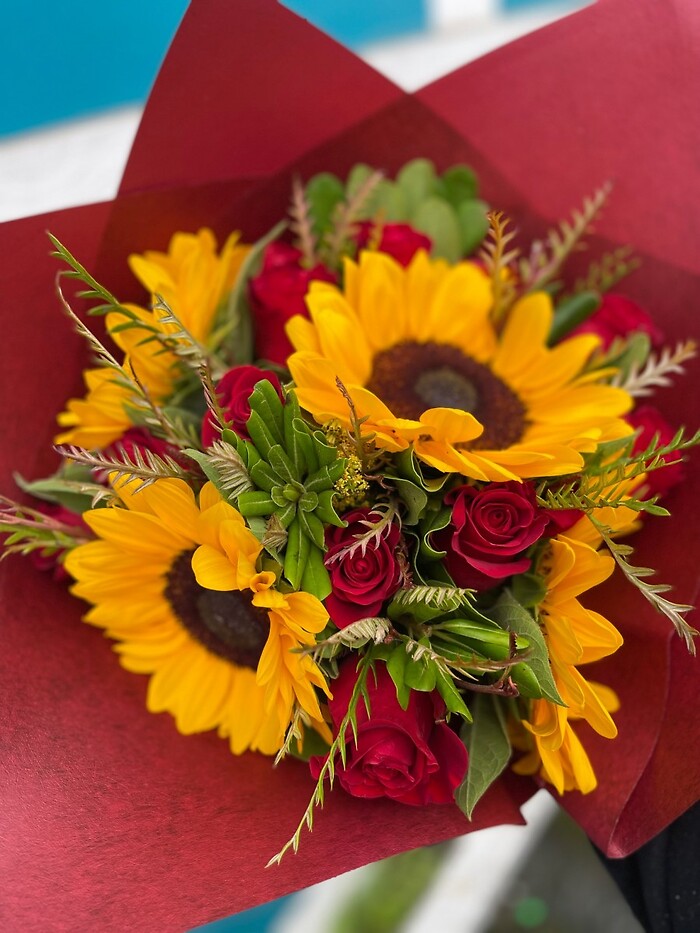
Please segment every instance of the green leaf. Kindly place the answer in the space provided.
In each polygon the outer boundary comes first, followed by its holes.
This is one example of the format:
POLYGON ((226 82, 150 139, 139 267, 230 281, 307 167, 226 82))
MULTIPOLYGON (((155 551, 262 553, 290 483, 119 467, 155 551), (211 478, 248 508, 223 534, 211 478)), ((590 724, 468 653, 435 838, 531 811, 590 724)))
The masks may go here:
POLYGON ((270 448, 267 455, 267 459, 274 472, 286 483, 293 484, 298 482, 300 478, 295 469, 294 464, 286 453, 281 445, 277 444, 270 448))
POLYGON ((478 194, 478 183, 476 175, 468 166, 460 164, 447 169, 442 176, 442 187, 444 195, 455 208, 463 201, 470 201, 476 198, 478 194))
POLYGON ((273 384, 267 379, 261 379, 256 385, 250 396, 249 401, 252 412, 257 412, 278 444, 284 444, 284 404, 281 400, 273 384))
POLYGON ((446 705, 447 710, 462 717, 466 722, 471 722, 472 718, 471 714, 456 686, 452 677, 437 666, 436 675, 436 687, 446 705))
POLYGON ((511 757, 511 747, 503 711, 497 698, 488 694, 476 694, 472 702, 472 724, 463 726, 460 735, 466 746, 469 754, 469 763, 465 779, 456 792, 455 797, 456 803, 470 820, 477 803, 506 767, 511 757))
POLYGON ((549 346, 554 345, 585 320, 600 307, 601 298, 598 293, 590 291, 583 291, 564 299, 556 306, 551 329, 547 341, 549 346))
POLYGON ((437 177, 434 165, 430 160, 419 158, 406 163, 398 173, 396 181, 406 197, 408 215, 410 219, 422 202, 437 192, 437 177))
POLYGON ((431 197, 422 201, 411 217, 411 225, 428 236, 432 242, 432 248, 431 253, 433 257, 443 258, 452 263, 458 262, 462 255, 462 240, 460 228, 453 208, 445 201, 437 197, 431 197))
POLYGON ((26 481, 19 474, 15 473, 13 478, 20 489, 41 500, 61 505, 73 513, 80 514, 92 508, 92 496, 86 493, 77 492, 75 488, 75 482, 95 483, 91 471, 86 469, 84 478, 69 479, 65 476, 58 474, 48 478, 34 481, 26 481))
POLYGON ((237 506, 239 511, 244 517, 265 516, 269 515, 276 511, 276 507, 271 497, 265 491, 245 491, 238 496, 237 506))
POLYGON ((382 179, 377 185, 370 199, 374 216, 378 218, 381 223, 397 223, 406 222, 408 218, 408 204, 405 192, 398 184, 387 179, 382 179))
POLYGON ((428 497, 424 490, 418 485, 410 480, 400 477, 386 477, 392 482, 396 489, 401 500, 407 508, 407 513, 402 520, 405 525, 413 525, 417 524, 423 513, 428 502, 428 497))
POLYGON ((337 495, 334 489, 327 489, 318 493, 318 504, 315 510, 315 514, 326 524, 333 525, 337 527, 346 527, 347 523, 337 514, 333 505, 333 501, 337 495))
POLYGON ((300 522, 295 519, 288 527, 288 537, 284 563, 284 575, 294 590, 299 590, 311 548, 311 541, 303 532, 300 522))
POLYGON ((278 224, 252 246, 240 268, 236 281, 226 303, 217 316, 217 323, 213 329, 210 344, 214 348, 222 347, 225 351, 225 358, 231 366, 249 363, 253 360, 253 330, 248 297, 248 285, 250 278, 257 274, 262 264, 262 255, 267 245, 278 238, 287 225, 283 222, 278 224), (218 326, 219 318, 222 323, 218 326))
POLYGON ((322 551, 325 551, 324 530, 323 524, 318 517, 311 512, 306 512, 301 510, 297 510, 297 518, 305 535, 310 539, 316 547, 322 551))
POLYGON ((552 675, 546 643, 540 627, 527 610, 516 601, 507 589, 487 614, 503 628, 525 637, 529 640, 532 656, 526 663, 531 669, 540 687, 542 696, 559 705, 564 705, 558 692, 552 675))
POLYGON ((424 692, 429 692, 435 689, 437 674, 437 664, 429 658, 425 656, 418 660, 409 657, 404 672, 405 683, 412 689, 424 692))
POLYGON ((264 420, 256 411, 252 411, 247 423, 247 429, 252 441, 258 452, 263 458, 267 459, 270 449, 278 443, 278 439, 271 432, 264 420))
POLYGON ((353 166, 348 175, 345 186, 345 196, 347 201, 351 201, 375 172, 373 168, 365 163, 358 163, 353 166))
POLYGON ((511 590, 516 601, 522 606, 527 609, 534 608, 540 605, 547 592, 545 583, 543 578, 533 573, 524 573, 513 576, 511 583, 511 590))
POLYGON ((230 501, 230 490, 226 490, 224 486, 220 475, 216 469, 212 464, 210 459, 204 452, 193 449, 183 449, 181 452, 188 457, 198 463, 208 480, 210 480, 225 501, 230 501))
POLYGON ((457 218, 460 235, 461 255, 471 255, 482 243, 489 230, 489 222, 487 218, 488 206, 485 202, 477 200, 463 202, 457 209, 457 218))
POLYGON ((310 593, 320 600, 324 600, 331 592, 332 588, 329 574, 324 563, 322 551, 313 545, 308 553, 301 580, 301 589, 310 593))
POLYGON ((344 186, 337 177, 329 173, 321 173, 310 179, 305 190, 306 197, 309 204, 315 233, 320 236, 331 228, 333 215, 336 207, 344 198, 345 194, 344 186))
POLYGON ((387 662, 387 669, 396 687, 397 695, 397 699, 402 709, 407 709, 410 698, 410 688, 405 679, 405 674, 406 668, 409 663, 409 658, 402 643, 395 648, 390 652, 387 662))
POLYGON ((267 462, 259 460, 249 468, 249 474, 253 482, 258 489, 270 492, 275 486, 279 485, 279 480, 267 462))

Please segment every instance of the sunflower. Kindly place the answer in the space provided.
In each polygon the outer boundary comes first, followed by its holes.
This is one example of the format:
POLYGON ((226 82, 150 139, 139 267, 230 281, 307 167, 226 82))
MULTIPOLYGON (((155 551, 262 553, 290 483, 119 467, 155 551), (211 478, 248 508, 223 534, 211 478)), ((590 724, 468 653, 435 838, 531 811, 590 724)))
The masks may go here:
POLYGON ((402 451, 412 442, 419 459, 443 472, 457 472, 477 480, 498 481, 561 475, 582 469, 582 453, 593 451, 600 442, 632 433, 622 417, 633 403, 626 391, 600 383, 600 374, 584 373, 583 369, 599 341, 593 334, 572 338, 550 349, 547 345, 553 314, 551 298, 542 291, 517 301, 500 333, 490 318, 492 298, 490 279, 473 263, 463 262, 453 266, 419 251, 407 268, 380 252, 362 252, 358 263, 346 261, 344 291, 326 283, 312 283, 306 300, 311 320, 296 315, 286 327, 295 351, 287 361, 300 403, 321 423, 335 421, 350 427, 349 396, 365 431, 374 433, 377 444, 389 451, 402 451))
POLYGON ((180 732, 189 734, 217 728, 237 755, 250 748, 270 755, 280 748, 296 705, 325 738, 331 738, 322 716, 315 687, 329 695, 324 676, 309 656, 295 650, 315 643, 315 636, 329 619, 320 601, 305 593, 282 594, 274 589, 275 573, 258 569, 262 546, 245 525, 243 518, 208 483, 201 491, 198 504, 190 487, 180 480, 162 479, 134 494, 122 479, 114 485, 125 507, 94 509, 83 516, 98 539, 75 548, 66 559, 66 569, 76 579, 72 592, 94 605, 84 618, 118 641, 115 648, 125 669, 151 675, 146 703, 150 712, 170 711, 180 732))
MULTIPOLYGON (((214 234, 203 228, 196 234, 177 233, 172 238, 167 253, 153 252, 130 256, 129 263, 132 271, 152 296, 155 307, 151 311, 132 304, 124 304, 128 318, 120 311, 106 315, 107 330, 114 341, 125 353, 124 366, 128 373, 135 375, 156 403, 168 400, 183 372, 181 362, 173 348, 178 339, 177 334, 183 327, 198 343, 205 344, 210 336, 216 313, 235 282, 250 248, 238 243, 239 234, 233 233, 227 240, 219 255, 214 234), (165 320, 168 313, 156 300, 157 295, 172 312, 180 324, 165 320)), ((128 411, 133 402, 130 391, 120 382, 116 370, 86 370, 84 377, 88 391, 85 398, 68 400, 66 411, 58 415, 59 426, 69 429, 54 438, 57 444, 74 444, 92 449, 101 449, 118 440, 133 423, 128 411)))
POLYGON ((606 579, 614 570, 614 559, 600 553, 586 541, 591 539, 591 522, 585 517, 565 534, 559 535, 549 543, 538 564, 538 572, 544 577, 547 593, 540 607, 539 616, 548 647, 554 680, 565 706, 560 706, 544 699, 533 701, 529 719, 522 724, 532 736, 533 746, 529 754, 515 764, 515 771, 529 775, 537 771, 561 793, 575 788, 586 794, 595 789, 597 782, 589 759, 571 724, 572 720, 584 720, 599 734, 607 738, 615 738, 617 730, 610 714, 619 708, 617 697, 607 686, 585 680, 577 666, 612 655, 622 644, 622 637, 615 627, 599 613, 586 609, 578 600, 579 595, 606 579))

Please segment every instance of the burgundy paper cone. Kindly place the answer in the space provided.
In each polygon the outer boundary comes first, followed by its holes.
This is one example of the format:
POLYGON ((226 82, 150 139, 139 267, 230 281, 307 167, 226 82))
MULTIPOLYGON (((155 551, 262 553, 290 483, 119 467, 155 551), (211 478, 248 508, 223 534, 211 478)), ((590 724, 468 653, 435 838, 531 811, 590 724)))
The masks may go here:
MULTIPOLYGON (((431 156, 441 167, 466 159, 478 170, 489 202, 511 212, 527 232, 541 231, 609 177, 617 182, 611 204, 598 227, 601 242, 634 244, 646 258, 627 290, 652 312, 671 341, 697 332, 699 181, 697 171, 697 22, 691 21, 690 3, 608 0, 461 70, 413 96, 405 95, 346 51, 270 0, 194 0, 151 95, 117 201, 0 226, 3 343, 0 347, 3 407, 0 488, 9 493, 13 469, 33 478, 52 468, 53 418, 69 395, 78 391, 84 350, 58 309, 43 230, 49 229, 122 298, 140 297, 124 263, 128 252, 164 247, 172 231, 210 224, 221 235, 240 228, 248 241, 269 229, 285 209, 292 172, 344 171, 360 159, 391 171, 412 156, 431 156)), ((361 802, 335 790, 297 856, 288 856, 279 868, 262 867, 293 831, 313 788, 305 767, 290 761, 275 771, 261 755, 234 757, 214 734, 182 738, 168 715, 152 716, 144 710, 145 679, 123 671, 100 633, 80 623, 81 605, 25 562, 13 558, 0 567, 0 708, 6 711, 2 732, 2 820, 0 922, 4 930, 177 931, 248 907, 383 856, 492 824, 519 821, 518 807, 535 785, 508 775, 478 806, 473 824, 449 806, 414 809, 385 801, 361 802)), ((602 782, 588 798, 569 794, 563 802, 599 845, 615 856, 627 853, 651 837, 700 796, 700 722, 693 704, 699 669, 661 619, 619 575, 598 597, 598 606, 624 633, 627 645, 596 672, 621 694, 620 737, 612 743, 581 733, 602 782)), ((675 518, 659 520, 635 539, 638 563, 655 565, 681 601, 696 596, 695 517, 698 513, 697 470, 688 469, 688 481, 667 499, 675 518)), ((657 399, 668 420, 692 425, 700 375, 698 368, 657 399)))

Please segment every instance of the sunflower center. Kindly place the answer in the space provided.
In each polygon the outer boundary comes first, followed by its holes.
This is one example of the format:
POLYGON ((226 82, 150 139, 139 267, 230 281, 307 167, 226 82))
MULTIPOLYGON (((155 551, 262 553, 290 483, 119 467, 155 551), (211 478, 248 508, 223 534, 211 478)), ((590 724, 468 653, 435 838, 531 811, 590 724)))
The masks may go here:
POLYGON ((192 550, 178 554, 167 575, 165 596, 178 619, 192 637, 212 653, 241 666, 256 669, 269 632, 269 621, 267 611, 252 605, 252 593, 248 591, 216 591, 203 588, 198 584, 191 566, 192 550))
POLYGON ((372 373, 366 387, 386 404, 397 417, 418 420, 425 409, 437 407, 452 408, 472 413, 485 428, 480 438, 462 446, 472 449, 504 449, 516 443, 522 438, 526 425, 526 409, 519 397, 485 365, 478 362, 455 347, 443 344, 406 341, 380 352, 374 357, 372 373))

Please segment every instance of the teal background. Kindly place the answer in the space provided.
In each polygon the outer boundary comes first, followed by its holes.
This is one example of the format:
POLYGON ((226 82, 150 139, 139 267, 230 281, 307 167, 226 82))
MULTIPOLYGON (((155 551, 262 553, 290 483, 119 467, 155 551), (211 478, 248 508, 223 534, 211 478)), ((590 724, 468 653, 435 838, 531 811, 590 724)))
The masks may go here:
MULTIPOLYGON (((144 103, 164 54, 188 5, 186 0, 30 0, 24 3, 8 0, 2 6, 0 44, 0 136, 75 117, 89 115, 109 107, 144 103)), ((421 28, 425 25, 424 0, 286 0, 285 4, 350 46, 421 28)))

